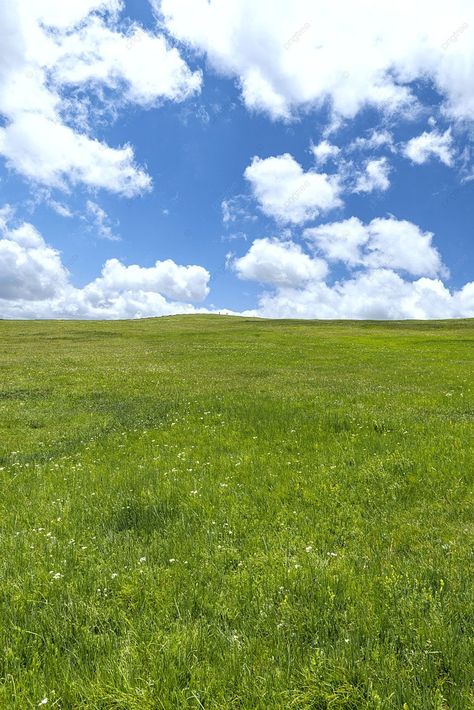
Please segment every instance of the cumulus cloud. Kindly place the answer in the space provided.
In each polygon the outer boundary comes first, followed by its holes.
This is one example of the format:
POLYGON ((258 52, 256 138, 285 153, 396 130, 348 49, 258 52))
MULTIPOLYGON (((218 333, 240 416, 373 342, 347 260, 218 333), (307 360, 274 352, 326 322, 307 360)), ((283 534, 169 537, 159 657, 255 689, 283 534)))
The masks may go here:
POLYGON ((144 292, 159 293, 168 298, 178 301, 202 302, 207 296, 209 292, 208 282, 210 277, 209 273, 201 266, 180 266, 171 260, 157 261, 153 267, 146 268, 137 265, 125 266, 115 258, 107 261, 99 278, 86 287, 88 292, 97 291, 101 294, 117 294, 123 292, 144 292))
POLYGON ((53 298, 64 289, 67 283, 67 272, 61 262, 60 254, 55 250, 47 245, 37 230, 30 224, 24 223, 14 228, 8 227, 14 213, 8 208, 4 208, 0 213, 0 301, 32 301, 53 298))
POLYGON ((47 244, 39 232, 29 223, 14 224, 14 213, 9 207, 0 209, 0 318, 131 318, 196 312, 195 303, 201 303, 208 295, 210 274, 201 266, 180 266, 171 260, 159 261, 147 268, 136 265, 126 266, 116 259, 111 259, 106 262, 99 277, 82 288, 76 288, 71 284, 68 271, 62 263, 60 253, 47 244))
POLYGON ((114 89, 124 88, 125 100, 146 106, 151 105, 162 99, 181 101, 191 96, 200 90, 202 78, 200 71, 192 72, 182 58, 176 48, 170 47, 164 36, 151 34, 136 25, 124 35, 108 27, 102 18, 93 15, 87 23, 72 34, 67 35, 60 43, 53 73, 56 83, 79 86, 92 83, 99 83, 114 89))
MULTIPOLYGON (((474 316, 474 282, 451 292, 435 274, 444 270, 431 246, 431 235, 423 233, 413 224, 392 220, 374 220, 368 226, 353 218, 306 235, 317 254, 307 254, 300 245, 289 239, 257 239, 245 255, 232 261, 232 267, 240 278, 265 284, 268 290, 261 294, 258 308, 245 314, 269 317, 334 318, 441 318, 474 316), (329 261, 343 261, 356 271, 347 278, 328 286, 328 264, 319 255, 324 254, 329 261), (403 243, 408 251, 408 241, 417 257, 412 261, 403 258, 403 243), (412 281, 396 271, 414 275, 424 272, 424 276, 412 281), (424 260, 424 268, 417 264, 417 259, 424 260)), ((208 295, 210 274, 201 266, 181 266, 170 260, 156 262, 153 266, 125 265, 116 259, 108 259, 99 277, 82 288, 74 288, 57 250, 49 245, 33 225, 24 222, 16 223, 13 210, 7 206, 0 209, 0 318, 83 318, 106 319, 132 318, 208 311, 195 305, 203 302, 208 295)))
POLYGON ((317 165, 324 165, 328 160, 333 159, 338 157, 342 150, 337 146, 332 144, 326 140, 324 140, 316 145, 311 145, 311 150, 314 157, 317 165))
POLYGON ((276 118, 289 119, 298 109, 319 106, 328 99, 337 115, 351 118, 365 106, 372 106, 391 113, 413 104, 412 85, 418 80, 430 80, 443 97, 445 111, 449 116, 471 120, 474 113, 474 51, 474 10, 471 0, 453 0, 449 4, 420 0, 415 3, 404 0, 381 3, 377 0, 365 0, 363 7, 351 0, 332 1, 294 0, 290 3, 285 0, 227 0, 224 4, 218 0, 152 0, 170 34, 207 57, 211 65, 222 74, 234 76, 239 83, 244 101, 249 108, 264 111, 276 118))
POLYGON ((356 274, 353 278, 337 282, 332 286, 322 283, 312 283, 302 288, 291 288, 279 289, 275 292, 261 294, 258 309, 246 312, 246 315, 255 315, 274 318, 311 318, 332 319, 339 318, 362 319, 438 319, 474 316, 474 282, 457 291, 451 291, 438 279, 421 278, 413 282, 404 279, 392 270, 376 269, 356 274))
POLYGON ((364 173, 358 177, 356 184, 354 188, 354 192, 359 193, 369 193, 377 190, 382 191, 386 191, 390 186, 389 174, 391 169, 388 161, 385 157, 379 159, 369 160, 366 164, 364 173))
POLYGON ((433 234, 424 232, 414 224, 393 218, 376 219, 366 225, 354 217, 348 220, 308 229, 303 233, 313 254, 306 253, 300 245, 289 240, 259 239, 252 244, 245 255, 233 261, 233 267, 239 277, 264 284, 268 288, 260 294, 258 307, 244 314, 266 317, 290 318, 425 319, 474 316, 474 283, 469 283, 457 291, 451 291, 441 279, 449 274, 432 242, 433 234), (331 283, 328 279, 328 263, 343 262, 349 271, 348 275, 331 283))
POLYGON ((448 167, 453 166, 454 156, 454 151, 453 140, 450 129, 442 133, 435 131, 422 133, 420 136, 413 138, 404 145, 403 154, 414 163, 418 164, 422 164, 433 158, 437 158, 448 167))
POLYGON ((128 145, 117 150, 76 131, 57 120, 52 120, 42 115, 31 113, 23 113, 4 128, 0 128, 0 152, 7 160, 8 165, 26 177, 48 186, 68 190, 70 185, 84 184, 91 188, 103 188, 115 193, 130 197, 151 189, 151 178, 134 163, 133 149, 128 145))
POLYGON ((315 218, 320 214, 343 205, 340 196, 341 188, 338 177, 312 171, 305 172, 301 166, 289 153, 265 159, 254 157, 252 162, 245 172, 246 179, 250 182, 254 196, 258 202, 261 209, 265 214, 283 223, 301 224, 315 218))
POLYGON ((318 258, 312 258, 303 252, 300 246, 289 240, 283 241, 265 238, 255 240, 246 255, 232 263, 234 268, 240 279, 250 280, 282 287, 296 287, 311 281, 318 281, 324 279, 328 272, 328 268, 326 262, 318 258))
POLYGON ((408 221, 392 218, 378 218, 365 225, 356 217, 344 221, 326 224, 305 230, 304 236, 316 251, 332 262, 341 261, 349 267, 384 268, 404 271, 414 276, 429 276, 446 275, 447 271, 443 264, 439 253, 432 243, 434 234, 428 232, 424 232, 416 225, 408 221))
MULTIPOLYGON (((391 165, 386 157, 367 160, 360 168, 354 161, 344 159, 342 150, 325 140, 317 145, 312 145, 311 150, 318 165, 322 165, 331 158, 337 160, 336 172, 329 174, 312 169, 307 171, 288 153, 263 159, 255 156, 243 174, 251 186, 252 194, 263 213, 281 224, 301 225, 343 205, 342 197, 344 193, 370 193, 376 191, 385 192, 390 186, 391 165)), ((247 204, 245 211, 237 209, 241 204, 242 196, 222 202, 223 218, 224 224, 248 217, 248 209, 247 204)))
POLYGON ((136 166, 132 146, 112 147, 94 138, 89 119, 89 103, 76 97, 74 101, 68 100, 66 89, 77 88, 86 89, 108 88, 106 107, 127 101, 147 106, 163 99, 181 101, 200 89, 201 74, 190 70, 175 48, 169 46, 163 35, 146 32, 136 24, 125 33, 119 30, 118 15, 124 4, 116 0, 84 0, 79 3, 64 3, 57 0, 16 0, 0 4, 0 116, 3 120, 0 129, 0 155, 4 156, 10 168, 33 181, 64 190, 72 185, 83 184, 89 188, 102 188, 130 197, 150 189, 151 181, 145 170, 136 166))

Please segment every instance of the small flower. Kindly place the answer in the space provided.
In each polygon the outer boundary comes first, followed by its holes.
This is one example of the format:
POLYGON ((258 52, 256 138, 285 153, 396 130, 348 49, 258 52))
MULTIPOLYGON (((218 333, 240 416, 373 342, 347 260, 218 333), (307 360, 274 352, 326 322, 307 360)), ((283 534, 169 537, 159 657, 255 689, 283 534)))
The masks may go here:
POLYGON ((140 564, 144 564, 146 561, 146 556, 145 558, 144 556, 140 558, 139 562, 140 564))
POLYGON ((118 577, 118 573, 112 573, 111 576, 112 579, 114 579, 118 577))
POLYGON ((308 553, 310 553, 312 550, 313 549, 311 545, 307 545, 309 546, 306 546, 305 551, 308 553))
POLYGON ((48 699, 49 698, 45 697, 38 703, 38 706, 42 706, 48 704, 48 699))
POLYGON ((172 564, 176 562, 176 559, 175 558, 171 558, 170 560, 169 558, 169 563, 172 564))

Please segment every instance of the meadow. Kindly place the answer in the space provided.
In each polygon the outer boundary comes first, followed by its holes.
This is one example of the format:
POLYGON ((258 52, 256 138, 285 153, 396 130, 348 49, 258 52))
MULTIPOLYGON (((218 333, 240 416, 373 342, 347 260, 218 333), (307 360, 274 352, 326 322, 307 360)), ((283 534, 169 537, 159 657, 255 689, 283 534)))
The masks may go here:
POLYGON ((474 574, 473 517, 474 321, 415 323, 269 321, 212 316, 186 316, 128 322, 0 322, 0 708, 188 709, 232 709, 461 709, 474 707, 474 574))

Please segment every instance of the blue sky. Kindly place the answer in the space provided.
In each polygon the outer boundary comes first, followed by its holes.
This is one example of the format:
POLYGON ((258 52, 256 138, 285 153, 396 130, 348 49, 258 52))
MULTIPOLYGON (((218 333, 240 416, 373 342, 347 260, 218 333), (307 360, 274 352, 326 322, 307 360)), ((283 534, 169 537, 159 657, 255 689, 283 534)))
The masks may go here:
POLYGON ((328 18, 328 2, 262 2, 257 9, 248 0, 229 0, 224 12, 216 1, 85 0, 68 13, 58 0, 16 0, 0 10, 0 26, 10 39, 0 52, 0 317, 122 318, 200 311, 227 311, 272 317, 433 318, 474 316, 474 282, 472 124, 474 104, 473 12, 466 0, 456 0, 451 7, 432 11, 427 26, 425 8, 399 2, 402 14, 388 2, 385 17, 366 16, 358 49, 350 51, 352 2, 346 0, 347 28, 337 14, 328 18), (407 11, 413 13, 410 30, 401 36, 407 11))

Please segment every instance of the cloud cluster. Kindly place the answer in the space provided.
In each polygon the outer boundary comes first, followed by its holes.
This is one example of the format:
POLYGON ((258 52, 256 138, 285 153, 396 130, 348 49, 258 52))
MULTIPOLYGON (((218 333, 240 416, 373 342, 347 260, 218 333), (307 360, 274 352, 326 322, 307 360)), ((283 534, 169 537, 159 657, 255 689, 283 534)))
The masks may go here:
MULTIPOLYGON (((474 317, 474 282, 455 292, 450 291, 440 279, 446 272, 438 253, 432 245, 432 236, 410 223, 393 219, 377 219, 366 225, 353 218, 342 222, 329 224, 305 230, 304 234, 310 253, 291 239, 264 238, 255 240, 245 255, 232 261, 232 267, 240 278, 264 284, 269 289, 260 295, 258 308, 244 314, 268 317, 335 318, 367 318, 378 319, 474 317), (349 275, 329 284, 329 264, 342 262, 349 270, 349 275)), ((81 288, 74 287, 58 251, 47 244, 39 232, 29 223, 16 223, 12 208, 0 208, 0 318, 62 318, 121 319, 208 311, 195 305, 203 302, 209 294, 210 273, 201 266, 181 266, 170 260, 158 261, 151 267, 127 266, 116 259, 109 259, 103 267, 100 276, 81 288)))
POLYGON ((177 49, 169 46, 164 36, 152 34, 135 24, 124 34, 108 27, 102 18, 91 16, 87 23, 79 28, 75 33, 65 36, 58 48, 58 53, 53 70, 54 80, 60 85, 80 86, 98 83, 114 90, 122 90, 124 100, 147 107, 161 100, 183 101, 200 90, 202 78, 200 72, 192 72, 181 57, 177 49))
POLYGON ((338 318, 448 318, 474 315, 474 284, 470 284, 452 293, 441 280, 450 275, 433 243, 434 235, 407 221, 390 217, 374 219, 366 225, 356 217, 305 228, 300 235, 308 251, 296 240, 296 227, 301 227, 330 211, 341 207, 344 194, 382 192, 389 190, 392 166, 386 156, 361 159, 365 152, 387 151, 397 153, 419 164, 436 157, 447 166, 453 166, 454 154, 451 130, 442 133, 432 130, 397 146, 390 132, 384 129, 356 139, 342 148, 325 140, 310 147, 316 167, 307 171, 289 154, 265 158, 255 157, 245 172, 253 196, 262 212, 281 226, 293 227, 293 240, 288 237, 289 230, 280 238, 257 238, 245 254, 231 262, 237 277, 266 285, 267 289, 260 297, 258 308, 248 313, 269 317, 338 318), (332 174, 319 171, 328 163, 332 164, 332 174), (341 276, 341 265, 347 273, 341 276))
MULTIPOLYGON (((337 171, 331 174, 318 172, 315 168, 304 172, 303 167, 288 153, 263 159, 255 156, 244 174, 251 187, 252 194, 264 214, 281 224, 300 225, 314 220, 318 217, 343 206, 342 196, 345 192, 366 193, 377 191, 384 192, 390 187, 390 164, 386 157, 366 161, 362 168, 357 168, 352 161, 347 161, 343 158, 341 149, 325 141, 316 146, 312 146, 311 150, 317 164, 321 165, 331 159, 337 161, 337 171)), ((222 203, 224 222, 234 221, 241 215, 235 210, 231 210, 232 199, 222 203)))
POLYGON ((237 79, 246 105, 251 109, 264 111, 274 118, 289 119, 298 109, 315 108, 328 100, 338 116, 351 118, 366 105, 390 112, 397 110, 413 110, 415 101, 411 88, 416 80, 431 81, 443 97, 445 112, 454 118, 471 120, 474 113, 474 8, 471 0, 453 0, 449 3, 434 3, 430 0, 391 0, 382 3, 377 0, 363 0, 362 4, 353 1, 311 0, 228 0, 224 3, 219 0, 152 0, 170 34, 206 56, 211 65, 219 72, 237 79))
POLYGON ((451 292, 438 277, 448 275, 439 254, 432 244, 433 234, 423 232, 413 223, 393 219, 376 219, 366 225, 356 218, 305 230, 304 235, 313 254, 306 253, 300 245, 288 239, 257 239, 244 256, 233 261, 233 267, 239 277, 264 284, 272 289, 260 295, 258 308, 246 313, 268 317, 384 319, 470 317, 474 315, 474 282, 455 292, 451 292), (349 275, 329 285, 326 278, 329 272, 328 263, 342 262, 349 271, 349 275))
MULTIPOLYGON (((375 157, 374 154, 383 150, 407 158, 413 163, 422 164, 433 158, 440 160, 446 167, 453 167, 455 156, 454 142, 451 129, 447 129, 444 133, 433 130, 414 137, 408 141, 396 144, 392 134, 386 130, 374 130, 367 136, 360 136, 341 148, 325 139, 318 144, 311 144, 309 150, 314 159, 315 167, 305 171, 290 153, 264 158, 254 156, 244 175, 250 185, 252 195, 263 213, 281 224, 302 225, 344 205, 343 199, 346 194, 384 193, 391 187, 392 164, 387 156, 375 157), (331 172, 320 172, 329 162, 331 172), (364 152, 372 152, 372 157, 363 160, 364 152)), ((222 205, 225 222, 233 221, 242 216, 237 210, 231 210, 232 200, 227 200, 222 205)))
POLYGON ((60 253, 47 244, 35 227, 28 223, 14 224, 14 213, 8 206, 0 210, 0 318, 131 318, 196 312, 196 308, 193 304, 202 302, 208 295, 210 274, 201 266, 181 266, 170 260, 156 262, 154 266, 147 268, 134 265, 126 266, 116 259, 107 260, 99 277, 82 288, 76 288, 71 284, 68 271, 62 263, 60 253))
POLYGON ((131 102, 148 106, 165 99, 179 102, 200 89, 201 74, 190 70, 175 48, 169 46, 163 35, 148 33, 135 24, 125 32, 120 30, 118 19, 122 4, 119 0, 83 0, 74 4, 56 0, 18 0, 0 4, 0 118, 0 151, 10 168, 31 180, 47 186, 66 190, 72 185, 82 184, 89 188, 101 188, 129 197, 151 189, 151 179, 144 169, 137 166, 131 145, 112 147, 94 138, 89 125, 91 108, 98 108, 90 99, 70 98, 70 91, 86 88, 96 92, 96 104, 107 87, 109 104, 131 102))
POLYGON ((442 319, 474 316, 474 282, 468 284, 458 291, 452 292, 439 280, 422 278, 413 282, 405 280, 393 270, 378 269, 355 274, 352 278, 340 281, 331 286, 319 282, 310 284, 302 288, 285 288, 261 295, 257 309, 246 311, 245 315, 275 318, 366 319, 382 320, 389 319, 442 319))

